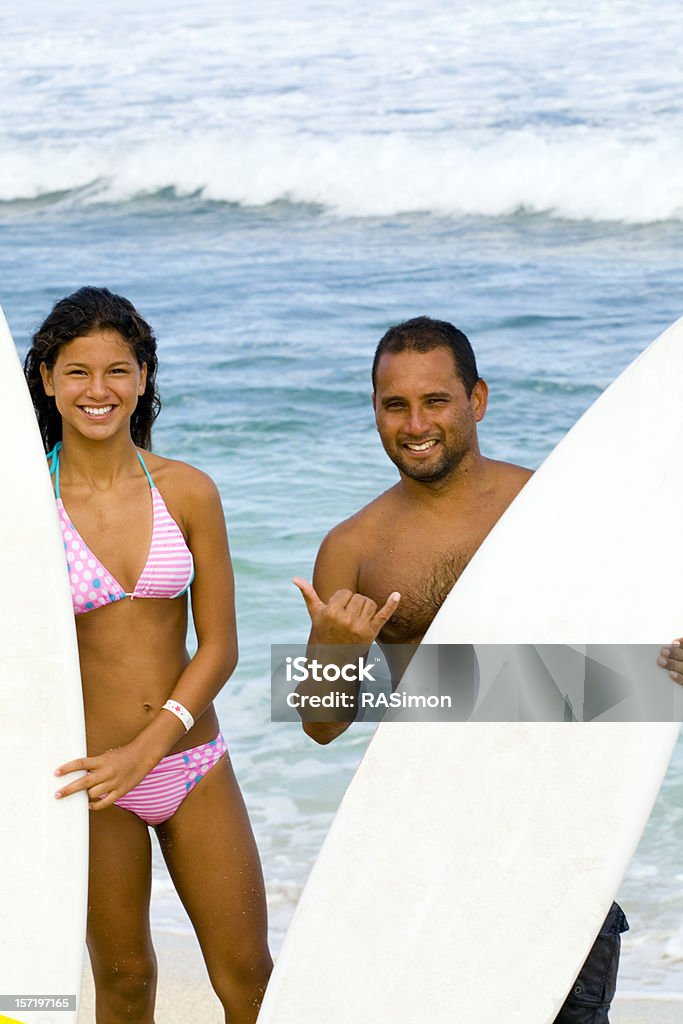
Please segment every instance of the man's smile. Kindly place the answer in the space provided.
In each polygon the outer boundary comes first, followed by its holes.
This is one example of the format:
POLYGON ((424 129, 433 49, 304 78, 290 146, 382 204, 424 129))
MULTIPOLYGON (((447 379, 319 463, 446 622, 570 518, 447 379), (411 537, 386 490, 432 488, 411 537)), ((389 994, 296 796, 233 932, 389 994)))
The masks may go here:
POLYGON ((412 452, 419 453, 431 451, 439 442, 438 439, 432 438, 418 443, 416 442, 405 442, 403 446, 412 452))

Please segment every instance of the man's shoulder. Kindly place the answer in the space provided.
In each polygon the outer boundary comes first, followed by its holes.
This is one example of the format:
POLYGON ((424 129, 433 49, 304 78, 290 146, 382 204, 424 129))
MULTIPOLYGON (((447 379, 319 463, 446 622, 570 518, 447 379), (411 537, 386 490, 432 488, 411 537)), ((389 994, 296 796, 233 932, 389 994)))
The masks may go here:
POLYGON ((495 460, 489 460, 490 473, 494 474, 497 480, 513 489, 520 490, 533 474, 534 471, 525 467, 516 464, 495 460))
POLYGON ((332 528, 323 540, 323 545, 330 547, 335 547, 357 550, 372 540, 390 512, 394 499, 394 486, 374 499, 355 513, 332 528))

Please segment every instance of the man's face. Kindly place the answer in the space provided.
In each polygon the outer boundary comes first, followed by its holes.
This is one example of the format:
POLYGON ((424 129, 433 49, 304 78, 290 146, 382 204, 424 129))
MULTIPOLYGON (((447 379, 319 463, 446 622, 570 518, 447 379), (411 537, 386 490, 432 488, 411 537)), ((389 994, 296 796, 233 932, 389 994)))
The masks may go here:
POLYGON ((402 473, 414 480, 432 483, 445 479, 469 453, 478 453, 476 423, 483 418, 486 409, 487 389, 483 381, 478 382, 469 398, 456 369, 451 351, 444 346, 425 353, 407 351, 395 354, 385 353, 380 357, 376 370, 376 389, 373 398, 377 428, 386 453, 402 473))

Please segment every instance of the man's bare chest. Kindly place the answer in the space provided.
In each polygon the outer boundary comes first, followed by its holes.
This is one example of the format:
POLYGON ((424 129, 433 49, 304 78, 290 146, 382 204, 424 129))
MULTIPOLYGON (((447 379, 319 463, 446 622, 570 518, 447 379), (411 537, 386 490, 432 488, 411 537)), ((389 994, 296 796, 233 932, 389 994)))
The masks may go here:
POLYGON ((450 532, 447 536, 437 536, 426 531, 417 531, 410 534, 406 532, 396 536, 366 556, 360 567, 358 582, 358 592, 370 597, 381 607, 391 592, 398 591, 401 595, 400 605, 379 636, 380 641, 392 643, 415 643, 421 639, 456 581, 470 560, 483 538, 479 532, 458 538, 450 532))

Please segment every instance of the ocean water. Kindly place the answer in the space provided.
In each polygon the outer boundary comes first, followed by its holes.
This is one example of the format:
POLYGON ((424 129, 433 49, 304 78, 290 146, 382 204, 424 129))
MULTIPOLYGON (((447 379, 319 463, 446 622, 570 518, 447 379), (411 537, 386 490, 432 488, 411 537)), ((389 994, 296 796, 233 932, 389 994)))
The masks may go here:
MULTIPOLYGON (((269 644, 304 640, 308 618, 290 577, 309 573, 322 535, 396 479, 377 441, 371 413, 369 371, 374 345, 389 324, 419 313, 450 319, 471 336, 492 400, 481 434, 485 453, 535 467, 582 412, 643 347, 683 312, 683 24, 675 2, 446 2, 300 3, 149 2, 93 5, 9 0, 0 13, 0 297, 20 350, 56 298, 85 283, 106 285, 131 297, 159 335, 163 410, 155 435, 156 450, 197 464, 216 478, 224 499, 237 575, 241 662, 217 704, 256 829, 267 879, 275 950, 336 807, 372 732, 357 726, 328 749, 316 748, 296 727, 269 722, 269 644)), ((683 993, 683 754, 680 747, 620 895, 633 927, 624 942, 620 991, 683 993)), ((153 914, 160 931, 190 930, 161 866, 156 864, 153 914)))

